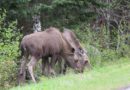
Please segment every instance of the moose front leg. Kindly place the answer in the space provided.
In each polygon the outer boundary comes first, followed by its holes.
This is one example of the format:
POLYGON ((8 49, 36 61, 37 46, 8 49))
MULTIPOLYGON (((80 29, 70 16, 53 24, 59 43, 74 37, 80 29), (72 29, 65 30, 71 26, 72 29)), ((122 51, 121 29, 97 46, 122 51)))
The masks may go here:
POLYGON ((67 67, 67 63, 66 62, 64 63, 63 74, 66 74, 67 67))
POLYGON ((23 56, 21 60, 21 64, 20 69, 18 76, 18 83, 19 85, 24 83, 25 82, 26 72, 26 65, 27 61, 28 57, 27 59, 28 56, 23 56))
POLYGON ((49 60, 48 59, 46 60, 42 63, 42 74, 46 76, 49 76, 49 60))
POLYGON ((55 66, 58 59, 58 57, 59 56, 55 55, 51 57, 51 62, 49 66, 49 70, 51 75, 56 75, 56 73, 54 69, 55 66))

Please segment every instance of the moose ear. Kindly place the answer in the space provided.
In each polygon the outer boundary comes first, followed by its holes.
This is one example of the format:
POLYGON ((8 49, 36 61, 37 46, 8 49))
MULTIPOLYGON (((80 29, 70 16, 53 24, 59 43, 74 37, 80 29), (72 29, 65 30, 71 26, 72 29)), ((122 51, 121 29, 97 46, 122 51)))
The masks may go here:
POLYGON ((81 48, 80 51, 82 55, 84 52, 81 48))
POLYGON ((75 49, 73 48, 71 50, 73 54, 75 51, 75 49))

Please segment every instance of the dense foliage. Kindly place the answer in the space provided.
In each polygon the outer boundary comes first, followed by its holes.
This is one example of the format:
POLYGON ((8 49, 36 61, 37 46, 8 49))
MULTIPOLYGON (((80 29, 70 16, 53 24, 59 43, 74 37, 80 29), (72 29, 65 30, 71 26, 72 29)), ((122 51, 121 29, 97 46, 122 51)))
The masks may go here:
POLYGON ((0 13, 0 38, 1 36, 0 41, 0 87, 2 86, 11 87, 9 86, 16 83, 13 82, 16 82, 16 76, 17 70, 16 57, 18 57, 19 53, 18 49, 19 43, 19 39, 21 36, 16 27, 17 23, 17 21, 7 22, 6 19, 6 11, 2 11, 4 12, 0 13))
POLYGON ((124 57, 130 57, 130 22, 129 23, 130 17, 130 9, 129 4, 130 6, 130 1, 128 0, 1 0, 0 3, 0 69, 0 86, 3 86, 10 87, 10 84, 15 84, 16 78, 17 69, 18 69, 17 63, 20 60, 16 58, 19 56, 19 43, 22 37, 22 34, 27 34, 32 32, 33 23, 33 19, 32 19, 34 15, 39 15, 41 16, 40 20, 42 24, 42 28, 44 29, 48 27, 53 26, 60 28, 61 32, 64 28, 62 27, 69 28, 75 32, 77 36, 80 40, 82 44, 88 52, 88 55, 93 66, 101 66, 103 62, 113 61, 117 61, 119 58, 124 57))

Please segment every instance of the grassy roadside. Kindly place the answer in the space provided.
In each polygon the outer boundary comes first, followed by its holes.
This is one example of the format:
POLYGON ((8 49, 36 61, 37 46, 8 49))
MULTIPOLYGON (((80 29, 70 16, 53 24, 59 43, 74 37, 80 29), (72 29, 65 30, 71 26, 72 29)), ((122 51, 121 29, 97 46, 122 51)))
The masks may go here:
POLYGON ((92 68, 94 69, 90 71, 86 71, 82 74, 76 74, 70 73, 64 76, 61 76, 53 78, 48 79, 44 77, 41 78, 41 82, 40 82, 36 84, 31 84, 20 87, 15 87, 9 90, 114 90, 120 88, 124 86, 130 85, 130 62, 129 58, 124 58, 126 59, 122 59, 117 62, 113 63, 108 63, 104 66, 99 68, 92 68))

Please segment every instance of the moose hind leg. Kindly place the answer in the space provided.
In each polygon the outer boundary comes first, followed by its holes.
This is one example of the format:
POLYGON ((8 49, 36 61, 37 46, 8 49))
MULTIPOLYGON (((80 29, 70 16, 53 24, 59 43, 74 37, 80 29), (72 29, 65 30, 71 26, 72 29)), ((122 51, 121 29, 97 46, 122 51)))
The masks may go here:
POLYGON ((25 82, 26 70, 27 57, 28 56, 23 56, 21 60, 21 64, 20 69, 18 76, 18 83, 21 84, 25 82))
POLYGON ((34 75, 33 70, 37 62, 37 59, 35 57, 31 57, 31 59, 27 66, 28 66, 28 69, 30 74, 33 81, 33 82, 37 83, 36 82, 34 75))
POLYGON ((51 60, 49 67, 49 70, 51 75, 56 75, 56 73, 54 69, 54 67, 56 63, 58 58, 56 57, 58 56, 53 56, 52 55, 51 60))

